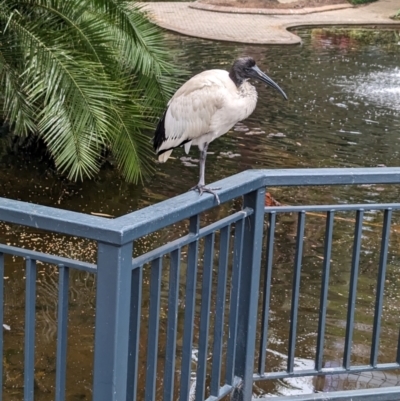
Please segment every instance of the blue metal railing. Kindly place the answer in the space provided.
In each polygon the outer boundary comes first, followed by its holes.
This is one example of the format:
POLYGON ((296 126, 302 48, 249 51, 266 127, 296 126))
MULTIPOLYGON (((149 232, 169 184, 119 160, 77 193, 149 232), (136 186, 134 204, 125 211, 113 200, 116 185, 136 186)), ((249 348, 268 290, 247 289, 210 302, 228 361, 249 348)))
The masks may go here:
MULTIPOLYGON (((251 401, 254 381, 400 369, 400 337, 393 338, 393 347, 397 349, 396 359, 388 363, 378 363, 379 345, 386 270, 392 212, 400 208, 400 203, 356 204, 265 207, 265 188, 271 186, 356 185, 365 184, 400 184, 400 168, 371 168, 367 169, 327 169, 251 170, 217 182, 221 203, 243 197, 242 209, 201 227, 201 214, 215 206, 214 197, 191 192, 115 219, 108 219, 0 198, 0 221, 89 239, 97 242, 97 264, 93 264, 6 245, 0 245, 0 320, 3 324, 3 288, 4 254, 24 257, 26 266, 24 401, 34 400, 34 358, 35 336, 36 262, 40 261, 56 265, 59 273, 55 394, 55 401, 65 401, 66 374, 69 270, 73 268, 97 275, 94 360, 93 401, 155 400, 210 401, 219 400, 230 394, 235 400, 251 401), (266 356, 270 318, 271 284, 277 215, 290 212, 298 215, 293 271, 286 369, 273 371, 269 370, 266 356), (343 211, 355 211, 354 237, 342 367, 323 367, 323 361, 334 215, 343 211), (315 360, 314 369, 295 369, 297 332, 306 216, 307 212, 325 212, 325 234, 315 360), (376 288, 370 362, 366 365, 352 365, 351 359, 363 221, 363 215, 366 210, 379 210, 384 212, 379 267, 376 288), (144 236, 189 219, 188 234, 133 258, 135 244, 144 236), (162 358, 160 352, 161 287, 168 270, 168 289, 164 307, 165 333, 162 358), (143 314, 143 285, 148 281, 150 300, 147 316, 143 314), (141 331, 144 325, 147 331, 146 346, 141 331), (185 281, 184 291, 181 291, 180 280, 183 273, 185 281), (196 367, 193 369, 193 352, 197 352, 196 367), (268 223, 267 234, 264 239, 265 217, 268 223), (185 312, 179 314, 178 309, 183 303, 185 312), (200 306, 197 299, 198 287, 201 298, 200 306), (260 325, 258 348, 257 325, 260 325), (183 334, 178 342, 177 333, 183 334), (160 371, 160 358, 164 366, 160 371)), ((353 390, 344 394, 314 394, 300 399, 341 399, 336 397, 350 397, 354 400, 369 396, 367 392, 353 390)), ((400 388, 377 389, 376 400, 400 400, 400 388)))
MULTIPOLYGON (((254 380, 279 379, 293 377, 348 373, 356 373, 377 370, 388 370, 400 368, 398 357, 393 363, 377 364, 384 286, 392 211, 400 209, 399 203, 375 205, 370 204, 314 206, 271 208, 266 208, 266 212, 270 215, 270 224, 268 234, 268 246, 267 250, 268 258, 264 289, 262 335, 258 373, 254 375, 254 380), (297 212, 299 216, 297 238, 291 308, 290 335, 287 370, 286 371, 265 373, 266 335, 268 327, 269 300, 272 264, 273 240, 277 211, 282 212, 297 212), (315 369, 293 371, 294 359, 299 292, 302 249, 304 234, 304 220, 306 211, 322 211, 326 211, 325 248, 324 252, 317 338, 317 346, 315 362, 315 369), (356 217, 347 313, 343 360, 342 367, 332 368, 322 368, 322 358, 324 347, 324 340, 329 279, 329 274, 332 244, 333 225, 334 213, 341 210, 356 211, 356 217), (357 290, 357 284, 362 232, 363 215, 365 210, 384 210, 384 216, 379 268, 377 283, 373 330, 369 365, 361 366, 351 366, 350 361, 357 290)), ((396 346, 399 341, 395 339, 396 346)))

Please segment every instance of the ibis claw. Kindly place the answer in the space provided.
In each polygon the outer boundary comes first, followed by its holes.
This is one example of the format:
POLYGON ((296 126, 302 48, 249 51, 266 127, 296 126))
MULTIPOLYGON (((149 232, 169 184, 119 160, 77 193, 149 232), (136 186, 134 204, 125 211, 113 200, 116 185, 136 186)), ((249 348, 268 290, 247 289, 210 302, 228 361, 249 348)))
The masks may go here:
POLYGON ((214 191, 222 189, 220 187, 218 188, 209 188, 204 185, 197 184, 197 185, 191 188, 190 190, 196 190, 198 191, 200 196, 205 192, 214 195, 216 202, 217 200, 218 205, 220 205, 220 200, 218 194, 215 192, 214 191))

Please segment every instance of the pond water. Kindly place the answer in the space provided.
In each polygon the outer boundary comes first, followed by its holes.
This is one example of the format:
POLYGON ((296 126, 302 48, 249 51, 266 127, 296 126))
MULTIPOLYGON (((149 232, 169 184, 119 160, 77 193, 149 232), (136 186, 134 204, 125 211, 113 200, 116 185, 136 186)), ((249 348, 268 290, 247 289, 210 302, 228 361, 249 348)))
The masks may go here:
MULTIPOLYGON (((325 35, 319 31, 301 30, 302 46, 257 46, 206 41, 167 33, 168 44, 177 63, 193 74, 209 68, 228 69, 236 56, 249 55, 287 92, 289 100, 285 101, 273 90, 256 82, 259 98, 257 109, 249 119, 210 145, 206 171, 206 182, 212 182, 247 169, 260 168, 398 166, 400 146, 400 46, 396 43, 367 45, 348 38, 325 35)), ((182 193, 198 182, 198 153, 194 147, 188 157, 181 149, 174 152, 166 164, 157 164, 155 174, 141 186, 125 184, 111 167, 105 167, 95 181, 82 183, 70 183, 58 179, 48 164, 23 151, 17 157, 5 154, 0 163, 0 196, 83 212, 119 216, 182 193)), ((90 400, 93 360, 93 341, 95 302, 95 279, 87 274, 74 272, 71 276, 68 355, 67 401, 90 400)), ((276 370, 284 365, 287 348, 296 222, 296 216, 284 215, 278 220, 272 282, 273 286, 267 362, 270 369, 276 370)), ((325 366, 338 366, 342 356, 355 215, 343 214, 335 223, 326 339, 325 366)), ((307 218, 302 275, 296 362, 299 367, 309 366, 314 359, 325 220, 312 215, 307 218)), ((21 399, 23 390, 24 264, 20 258, 6 258, 5 322, 11 329, 5 332, 4 376, 3 400, 21 399)), ((365 213, 352 362, 358 364, 368 363, 373 315, 373 304, 379 253, 382 216, 378 213, 365 213)), ((35 400, 43 401, 53 398, 54 381, 57 297, 57 272, 52 266, 39 266, 38 286, 35 400)), ((268 188, 274 197, 283 204, 326 203, 367 203, 378 201, 397 202, 400 192, 398 187, 381 185, 343 188, 268 188)), ((396 351, 392 339, 397 338, 400 306, 399 244, 400 216, 395 213, 389 253, 379 362, 392 362, 396 351)), ((97 246, 88 241, 29 230, 1 224, 1 242, 94 262, 97 246)), ((398 377, 393 373, 384 375, 333 378, 315 381, 311 378, 292 382, 258 382, 254 390, 256 394, 295 394, 303 392, 393 384, 398 377)), ((142 241, 136 248, 139 253, 181 234, 182 224, 173 230, 163 231, 142 241)), ((219 218, 236 206, 228 203, 204 216, 203 223, 219 218)), ((160 334, 160 366, 166 347, 160 334)), ((144 303, 148 303, 148 280, 145 274, 144 303)), ((167 277, 163 287, 163 302, 167 296, 167 277)), ((165 328, 165 318, 160 325, 165 328)))

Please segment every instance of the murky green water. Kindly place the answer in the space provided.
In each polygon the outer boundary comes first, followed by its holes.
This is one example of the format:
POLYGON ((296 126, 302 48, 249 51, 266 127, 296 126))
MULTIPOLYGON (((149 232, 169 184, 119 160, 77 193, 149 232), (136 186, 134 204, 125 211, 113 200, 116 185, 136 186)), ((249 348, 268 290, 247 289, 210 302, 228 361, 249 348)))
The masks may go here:
MULTIPOLYGON (((287 93, 289 101, 285 102, 277 93, 257 83, 259 98, 257 109, 247 121, 210 145, 206 171, 206 182, 212 182, 247 169, 260 168, 398 166, 400 146, 400 48, 397 44, 365 45, 344 37, 334 38, 302 30, 303 46, 255 46, 213 42, 167 34, 169 45, 177 62, 193 74, 209 68, 229 68, 234 58, 241 55, 252 55, 258 63, 287 93)), ((198 182, 198 151, 193 147, 188 157, 179 149, 166 164, 156 166, 156 172, 144 186, 126 185, 111 168, 106 167, 95 181, 75 184, 59 180, 46 163, 35 160, 31 154, 20 154, 18 158, 6 156, 1 160, 0 196, 89 213, 93 212, 119 216, 182 193, 198 182)), ((71 276, 67 401, 91 400, 95 282, 93 277, 83 273, 75 273, 71 276)), ((279 218, 276 237, 267 368, 275 370, 284 365, 287 348, 296 223, 296 216, 284 215, 279 218)), ((323 251, 324 221, 320 216, 308 215, 304 248, 296 361, 299 367, 311 366, 315 353, 318 306, 323 251)), ((341 214, 335 223, 329 298, 325 359, 326 366, 339 366, 343 348, 354 222, 354 214, 341 214)), ((373 304, 379 253, 382 216, 378 213, 365 213, 352 362, 358 364, 368 363, 373 316, 373 304)), ((5 364, 4 400, 21 399, 23 381, 24 273, 22 259, 6 258, 5 321, 12 329, 5 332, 5 364)), ((54 383, 57 297, 57 272, 49 266, 39 266, 38 289, 35 399, 41 401, 53 399, 54 383)), ((274 197, 284 204, 371 202, 380 201, 397 202, 400 192, 397 186, 365 186, 357 188, 269 188, 274 197)), ((400 301, 399 248, 400 216, 395 213, 389 255, 379 363, 393 361, 398 330, 400 301)), ((88 241, 25 230, 2 224, 2 242, 88 261, 95 261, 96 246, 88 241)), ((256 393, 289 394, 372 385, 372 376, 362 379, 347 378, 319 380, 305 379, 290 383, 257 383, 256 393)), ((137 252, 142 252, 179 235, 183 225, 150 237, 138 244, 137 252)), ((204 224, 229 212, 236 204, 229 204, 204 216, 204 224)), ((160 363, 162 371, 166 322, 164 316, 160 323, 160 363)), ((382 384, 390 384, 398 378, 393 373, 384 379, 379 375, 373 379, 382 384)), ((148 306, 148 277, 145 273, 144 292, 144 312, 148 306)), ((168 285, 166 269, 162 303, 166 300, 168 285)), ((184 304, 179 309, 179 319, 182 324, 184 304)), ((146 343, 142 342, 140 351, 145 355, 146 343)), ((183 264, 182 283, 185 269, 183 264)))

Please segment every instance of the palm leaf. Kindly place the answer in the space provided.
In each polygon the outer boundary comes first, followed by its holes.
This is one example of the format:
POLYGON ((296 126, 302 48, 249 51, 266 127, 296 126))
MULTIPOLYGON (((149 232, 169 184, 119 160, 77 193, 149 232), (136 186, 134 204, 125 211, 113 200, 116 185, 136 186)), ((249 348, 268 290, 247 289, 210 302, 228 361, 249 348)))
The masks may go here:
POLYGON ((101 166, 101 158, 105 149, 111 149, 123 174, 127 180, 137 182, 143 173, 151 171, 149 140, 145 133, 151 126, 150 122, 160 111, 175 85, 172 75, 173 69, 168 53, 163 49, 161 31, 150 23, 139 7, 129 7, 125 2, 109 0, 7 0, 0 2, 0 25, 1 29, 0 56, 0 83, 3 89, 2 107, 4 117, 10 120, 17 135, 37 135, 43 138, 59 170, 74 180, 95 176, 101 166))

